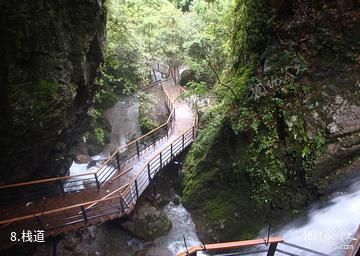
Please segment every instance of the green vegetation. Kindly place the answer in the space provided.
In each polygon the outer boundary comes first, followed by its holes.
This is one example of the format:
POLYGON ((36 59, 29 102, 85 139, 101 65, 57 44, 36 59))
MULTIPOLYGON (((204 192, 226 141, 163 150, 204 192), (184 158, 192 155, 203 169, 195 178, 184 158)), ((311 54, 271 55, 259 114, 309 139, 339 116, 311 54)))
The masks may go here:
POLYGON ((143 93, 139 93, 139 98, 138 96, 139 102, 139 113, 140 127, 142 131, 143 135, 149 132, 159 126, 159 125, 161 125, 151 118, 153 113, 152 112, 156 105, 156 101, 148 95, 147 95, 143 93))
MULTIPOLYGON (((189 89, 185 96, 215 99, 210 108, 200 113, 199 135, 186 158, 183 197, 185 205, 203 220, 215 234, 222 234, 222 239, 249 238, 276 212, 283 210, 298 214, 303 206, 313 199, 317 191, 313 171, 314 163, 329 140, 328 118, 318 106, 323 97, 321 93, 324 84, 339 84, 338 79, 329 70, 330 59, 334 57, 340 63, 335 65, 339 72, 351 73, 351 67, 341 67, 343 63, 350 65, 359 60, 353 51, 360 48, 354 31, 358 31, 358 27, 350 24, 351 17, 345 16, 343 24, 350 29, 342 34, 342 27, 332 26, 322 15, 331 18, 333 7, 319 7, 307 2, 292 12, 285 12, 292 5, 289 1, 221 0, 172 0, 113 0, 108 2, 109 11, 108 26, 108 45, 107 60, 103 68, 102 89, 97 100, 101 104, 111 101, 113 93, 134 93, 139 85, 148 83, 151 76, 145 64, 153 60, 163 61, 170 66, 172 78, 178 83, 179 69, 185 65, 192 71, 186 80, 189 89), (309 18, 311 22, 304 18, 307 7, 315 14, 309 18), (256 225, 250 225, 252 215, 260 219, 256 225), (242 231, 235 233, 232 224, 242 231), (311 24, 320 24, 315 29, 311 24)), ((151 99, 140 96, 140 118, 141 128, 145 134, 159 124, 150 118, 151 99)), ((104 141, 105 134, 98 129, 95 134, 98 141, 104 141)), ((341 91, 330 87, 329 94, 341 91)))
MULTIPOLYGON (((315 115, 308 99, 318 100, 316 91, 325 81, 313 83, 308 78, 312 76, 308 67, 316 65, 318 60, 313 60, 313 46, 310 42, 302 51, 293 49, 294 38, 293 31, 305 30, 308 21, 301 20, 298 28, 288 31, 289 24, 283 28, 275 12, 267 1, 236 0, 233 4, 225 5, 219 16, 212 15, 219 19, 216 27, 226 32, 218 39, 220 35, 216 30, 211 30, 211 21, 204 24, 216 39, 211 43, 218 46, 213 54, 222 59, 211 62, 206 60, 212 53, 204 42, 209 42, 201 37, 191 44, 189 48, 190 63, 200 79, 205 76, 208 87, 207 94, 215 94, 217 101, 214 106, 202 115, 199 135, 186 158, 186 168, 183 197, 185 204, 200 216, 205 216, 205 222, 224 239, 245 238, 259 227, 253 227, 252 232, 243 230, 250 226, 245 223, 237 223, 241 218, 255 214, 264 225, 267 218, 280 209, 297 214, 303 206, 312 200, 316 191, 313 170, 314 163, 328 141, 328 130, 321 123, 309 134, 309 115, 315 115), (275 33, 282 28, 283 35, 290 37, 280 41, 275 33), (239 234, 229 234, 226 228, 233 229, 238 224, 239 234), (230 212, 242 213, 240 218, 232 217, 230 212), (213 63, 221 63, 216 69, 212 67, 213 63), (232 186, 235 179, 237 185, 232 186)), ((355 62, 354 56, 345 50, 354 46, 346 45, 350 41, 346 32, 343 37, 335 38, 333 28, 324 22, 317 29, 316 37, 321 39, 318 51, 326 58, 330 52, 339 60, 346 54, 346 61, 355 62)), ((203 88, 194 89, 193 87, 202 83, 192 83, 190 87, 195 94, 205 93, 203 88)), ((214 12, 215 8, 207 13, 214 12)))

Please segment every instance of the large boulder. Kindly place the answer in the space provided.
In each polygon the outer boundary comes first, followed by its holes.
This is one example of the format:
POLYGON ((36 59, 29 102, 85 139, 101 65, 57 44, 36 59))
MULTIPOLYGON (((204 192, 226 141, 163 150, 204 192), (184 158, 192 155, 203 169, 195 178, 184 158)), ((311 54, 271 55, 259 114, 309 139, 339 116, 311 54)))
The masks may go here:
POLYGON ((133 213, 131 220, 120 224, 126 229, 136 236, 147 241, 153 241, 157 238, 166 234, 172 227, 172 223, 162 211, 147 201, 141 199, 137 204, 136 208, 133 213))

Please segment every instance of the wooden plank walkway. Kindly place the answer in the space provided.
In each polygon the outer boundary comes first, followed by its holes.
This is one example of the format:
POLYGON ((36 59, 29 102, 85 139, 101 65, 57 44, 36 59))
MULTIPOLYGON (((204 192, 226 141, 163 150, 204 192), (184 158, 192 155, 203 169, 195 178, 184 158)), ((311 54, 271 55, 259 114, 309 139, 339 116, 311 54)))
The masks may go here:
POLYGON ((0 209, 0 249, 8 247, 15 243, 10 243, 10 232, 16 232, 19 236, 23 230, 30 230, 41 229, 46 230, 45 235, 50 236, 113 219, 130 213, 135 205, 137 199, 151 182, 154 176, 159 170, 173 159, 173 156, 181 152, 186 146, 190 145, 194 137, 194 125, 196 124, 195 117, 189 105, 184 102, 175 100, 182 92, 181 86, 175 85, 172 80, 163 81, 163 87, 173 104, 175 112, 175 119, 172 123, 173 127, 170 131, 169 135, 156 142, 156 144, 148 148, 139 156, 133 158, 122 167, 120 172, 118 171, 99 188, 95 187, 77 192, 67 193, 41 199, 27 203, 20 203, 5 206, 0 209))

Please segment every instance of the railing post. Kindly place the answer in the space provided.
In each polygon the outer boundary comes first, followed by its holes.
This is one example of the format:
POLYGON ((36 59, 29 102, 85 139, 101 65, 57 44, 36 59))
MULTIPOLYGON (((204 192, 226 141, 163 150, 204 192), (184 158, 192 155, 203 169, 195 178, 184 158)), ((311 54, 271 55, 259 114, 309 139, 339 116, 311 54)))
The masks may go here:
POLYGON ((277 245, 279 243, 271 243, 268 251, 267 256, 274 256, 274 255, 276 251, 277 245))
POLYGON ((139 158, 140 155, 139 144, 137 139, 136 144, 137 155, 139 158))
POLYGON ((153 70, 153 74, 155 82, 157 82, 156 73, 154 68, 153 70))
POLYGON ((120 164, 119 153, 117 150, 116 155, 116 157, 118 169, 120 172, 120 164))
POLYGON ((81 206, 81 209, 83 217, 85 221, 86 224, 88 220, 87 217, 86 212, 84 206, 81 206))
POLYGON ((150 165, 148 162, 147 167, 148 173, 149 183, 150 183, 152 179, 151 176, 150 169, 150 165))
POLYGON ((171 152, 170 156, 170 160, 172 160, 173 156, 173 144, 170 145, 170 152, 171 150, 170 154, 171 152))
POLYGON ((193 126, 192 129, 192 137, 194 141, 195 138, 195 126, 193 126))
POLYGON ((125 209, 123 201, 124 200, 122 196, 120 198, 120 205, 122 213, 124 213, 125 209))
POLYGON ((184 144, 185 136, 184 138, 185 134, 183 134, 182 137, 182 150, 184 150, 184 144))
POLYGON ((100 184, 98 178, 97 173, 94 173, 94 175, 97 187, 99 193, 100 188, 100 184))
POLYGON ((159 155, 160 157, 160 169, 162 169, 162 155, 161 151, 159 155))
POLYGON ((139 193, 137 180, 135 180, 135 185, 137 200, 139 197, 139 193))

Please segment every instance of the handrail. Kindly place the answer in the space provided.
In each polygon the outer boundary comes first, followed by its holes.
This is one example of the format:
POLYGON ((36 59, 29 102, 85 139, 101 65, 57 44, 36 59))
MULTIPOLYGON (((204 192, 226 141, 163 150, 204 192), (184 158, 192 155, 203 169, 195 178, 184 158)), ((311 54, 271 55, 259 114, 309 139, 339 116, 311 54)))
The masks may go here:
POLYGON ((127 144, 122 146, 111 155, 98 169, 94 172, 83 174, 72 175, 57 177, 42 179, 32 181, 16 183, 11 184, 7 184, 0 186, 0 190, 2 189, 20 187, 51 182, 61 181, 66 180, 73 178, 83 177, 97 174, 106 167, 110 161, 114 160, 115 156, 123 150, 139 142, 143 139, 149 136, 155 134, 159 130, 164 127, 168 125, 171 119, 174 114, 174 106, 173 108, 174 103, 169 95, 164 88, 162 83, 161 85, 166 97, 166 103, 170 109, 170 113, 167 119, 163 124, 143 135, 127 144))
MULTIPOLYGON (((121 192, 122 188, 123 190, 124 188, 129 186, 129 183, 126 184, 115 190, 106 195, 99 200, 101 200, 109 198, 109 197, 118 192, 121 192)), ((85 210, 87 210, 96 205, 98 203, 94 203, 90 205, 85 208, 85 210)), ((80 214, 79 212, 78 214, 80 214)))
POLYGON ((208 244, 200 246, 193 246, 188 249, 185 251, 177 254, 177 256, 193 256, 197 254, 195 253, 201 251, 214 252, 224 250, 240 249, 240 248, 259 245, 276 244, 284 241, 285 240, 281 237, 271 237, 268 239, 262 239, 248 240, 242 241, 228 242, 222 243, 208 244))
MULTIPOLYGON (((107 196, 103 198, 96 200, 74 205, 55 209, 42 212, 38 213, 31 214, 20 217, 13 218, 5 220, 0 220, 0 225, 16 222, 28 219, 32 219, 38 217, 42 217, 51 214, 61 212, 75 208, 77 208, 83 206, 87 206, 101 202, 104 202, 113 199, 115 199, 123 197, 131 190, 132 186, 132 184, 135 184, 137 179, 146 171, 147 164, 149 163, 156 158, 159 154, 157 154, 150 160, 148 162, 139 174, 128 183, 120 188, 112 192, 112 193, 117 192, 121 189, 124 188, 126 189, 119 195, 111 197, 106 198, 107 196)), ((193 129, 194 129, 194 126, 192 126, 184 132, 179 135, 169 146, 171 146, 180 138, 193 129)), ((165 147, 165 149, 163 151, 167 149, 165 147)))
MULTIPOLYGON (((183 151, 187 146, 191 144, 195 137, 195 130, 197 123, 197 117, 196 114, 192 126, 178 136, 173 140, 169 144, 153 157, 146 164, 139 174, 128 183, 106 195, 99 199, 59 208, 26 215, 0 221, 1 228, 11 229, 13 231, 18 228, 23 228, 25 220, 27 226, 39 227, 44 230, 51 231, 48 235, 64 232, 64 230, 72 230, 84 225, 94 224, 101 220, 107 220, 99 217, 110 216, 106 219, 120 217, 131 212, 139 197, 143 192, 153 181, 154 176, 165 166, 173 160, 175 156, 183 151), (148 168, 148 176, 146 173, 146 168, 148 168)), ((173 102, 170 97, 171 103, 173 102)))
POLYGON ((0 189, 10 188, 14 187, 18 187, 30 185, 44 183, 53 181, 57 181, 66 179, 71 178, 83 176, 88 176, 96 174, 98 172, 88 172, 90 173, 82 174, 78 174, 69 176, 65 176, 50 178, 38 180, 33 181, 16 183, 4 185, 0 186, 0 189))
MULTIPOLYGON (((86 202, 65 207, 54 209, 36 213, 14 218, 0 221, 0 225, 17 222, 19 221, 31 219, 38 217, 41 217, 55 213, 62 212, 68 210, 69 210, 83 206, 91 205, 91 204, 108 201, 114 199, 120 198, 122 196, 118 195, 117 196, 109 197, 104 199, 100 199, 86 202)), ((128 184, 125 185, 128 186, 128 184)))

